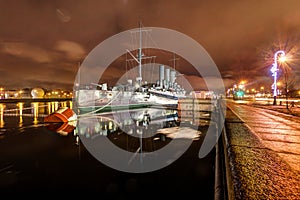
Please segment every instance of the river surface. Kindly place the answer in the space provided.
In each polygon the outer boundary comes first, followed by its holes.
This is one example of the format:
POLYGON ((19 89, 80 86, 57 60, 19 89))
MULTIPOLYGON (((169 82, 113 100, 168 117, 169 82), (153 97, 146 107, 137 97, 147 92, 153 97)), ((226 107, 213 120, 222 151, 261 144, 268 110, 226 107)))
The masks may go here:
MULTIPOLYGON (((78 119, 75 124, 44 124, 43 118, 61 107, 72 107, 72 102, 49 102, 25 104, 21 103, 0 104, 0 191, 9 194, 41 192, 48 195, 53 192, 98 194, 122 198, 129 198, 141 192, 149 197, 156 197, 160 194, 172 194, 200 195, 201 199, 214 199, 214 176, 215 148, 205 157, 200 159, 198 153, 206 133, 208 126, 204 124, 195 126, 193 121, 178 122, 175 118, 156 118, 145 124, 134 124, 127 119, 121 120, 116 116, 95 116, 78 119), (92 141, 102 140, 106 138, 116 147, 133 155, 127 160, 129 164, 132 159, 143 160, 143 153, 155 152, 168 145, 174 140, 185 141, 190 140, 191 144, 178 159, 174 160, 164 167, 159 169, 141 173, 126 172, 115 168, 106 163, 99 160, 83 142, 83 140, 92 141), (174 134, 179 131, 183 132, 185 137, 174 138, 174 134), (142 133, 144 137, 137 137, 142 133)), ((114 157, 113 152, 107 149, 105 153, 114 157)), ((138 110, 130 114, 137 114, 138 110)))

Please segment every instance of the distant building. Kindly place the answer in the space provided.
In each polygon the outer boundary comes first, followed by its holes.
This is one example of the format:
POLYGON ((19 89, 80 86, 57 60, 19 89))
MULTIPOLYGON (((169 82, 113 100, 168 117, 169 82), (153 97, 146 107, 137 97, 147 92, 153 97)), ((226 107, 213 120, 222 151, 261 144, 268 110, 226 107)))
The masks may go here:
POLYGON ((32 98, 43 98, 45 94, 44 90, 41 88, 34 88, 31 90, 31 94, 32 98))
POLYGON ((190 94, 190 95, 192 98, 203 99, 209 99, 213 98, 213 92, 209 91, 192 91, 190 94))

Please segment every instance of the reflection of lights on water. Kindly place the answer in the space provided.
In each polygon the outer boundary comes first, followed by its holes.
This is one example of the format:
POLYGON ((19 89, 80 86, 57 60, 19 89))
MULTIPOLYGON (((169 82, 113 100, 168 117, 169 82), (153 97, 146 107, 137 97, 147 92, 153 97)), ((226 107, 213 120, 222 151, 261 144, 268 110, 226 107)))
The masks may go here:
POLYGON ((23 116, 21 114, 19 117, 19 127, 22 127, 23 125, 23 116))
POLYGON ((113 130, 113 122, 111 120, 108 124, 108 128, 109 130, 113 130))
POLYGON ((60 107, 67 107, 67 102, 59 102, 61 103, 57 102, 48 102, 47 105, 47 110, 48 114, 50 114, 58 110, 59 109, 59 105, 60 103, 60 107))
POLYGON ((174 121, 164 120, 154 124, 152 128, 148 128, 148 126, 143 126, 145 125, 137 123, 137 124, 131 122, 130 120, 131 124, 125 120, 124 119, 124 124, 123 122, 118 124, 114 120, 110 120, 105 118, 99 117, 100 118, 95 118, 79 119, 77 126, 75 130, 76 135, 82 135, 86 137, 87 138, 93 138, 101 135, 102 136, 106 136, 119 130, 119 128, 123 130, 125 134, 131 135, 135 134, 139 135, 144 134, 144 130, 145 131, 147 132, 148 136, 154 134, 146 131, 149 130, 148 129, 155 132, 156 133, 158 127, 159 127, 163 128, 164 126, 168 127, 172 126, 176 124, 174 121))
POLYGON ((35 125, 39 123, 37 122, 39 122, 37 117, 34 117, 33 124, 35 125))
POLYGON ((58 106, 58 102, 51 102, 51 113, 56 112, 54 111, 58 110, 59 104, 58 106))
POLYGON ((19 127, 22 127, 24 124, 24 116, 25 118, 29 116, 33 117, 33 122, 35 125, 41 122, 40 121, 39 119, 40 115, 49 114, 50 114, 55 111, 59 108, 59 105, 68 105, 69 103, 70 102, 66 101, 65 102, 61 104, 60 102, 47 102, 43 103, 39 102, 33 102, 32 101, 31 106, 24 106, 27 105, 23 102, 18 102, 13 105, 15 106, 9 109, 6 109, 6 104, 0 104, 0 128, 3 128, 5 125, 5 121, 4 123, 5 118, 5 114, 7 114, 12 115, 17 117, 16 120, 18 124, 19 127))
POLYGON ((39 107, 39 103, 35 102, 33 104, 32 102, 33 112, 34 119, 33 122, 34 124, 38 124, 38 119, 39 107))
POLYGON ((23 102, 19 102, 17 105, 17 106, 19 109, 18 108, 19 116, 19 127, 22 127, 23 123, 23 115, 24 103, 23 102))
POLYGON ((36 103, 32 103, 33 111, 34 118, 35 117, 39 116, 38 115, 39 107, 38 103, 34 102, 36 103))
POLYGON ((19 115, 22 116, 23 114, 23 107, 24 103, 20 102, 16 105, 19 107, 19 115))
POLYGON ((67 107, 67 102, 61 102, 61 107, 67 107))
POLYGON ((99 132, 101 128, 99 123, 97 124, 95 124, 94 130, 96 131, 94 132, 99 132))
POLYGON ((77 134, 76 139, 76 145, 79 145, 79 136, 77 134))
POLYGON ((51 114, 52 113, 51 110, 51 103, 49 101, 47 104, 47 114, 51 114))
POLYGON ((201 132, 197 130, 187 127, 173 127, 169 128, 160 129, 156 132, 166 135, 166 137, 174 139, 180 139, 178 138, 189 139, 198 140, 201 134, 201 132))
POLYGON ((78 121, 78 125, 75 130, 76 134, 80 135, 84 135, 87 139, 88 138, 98 135, 106 136, 109 134, 107 133, 113 132, 117 130, 117 126, 113 121, 102 119, 104 118, 99 118, 95 121, 96 120, 86 119, 81 119, 78 121))
POLYGON ((88 139, 94 139, 98 137, 108 137, 114 141, 120 141, 116 143, 116 144, 126 148, 122 142, 123 136, 134 136, 126 139, 127 143, 131 139, 135 142, 137 141, 134 139, 140 139, 140 145, 142 145, 142 140, 145 139, 145 142, 155 142, 155 144, 162 144, 156 142, 162 141, 165 145, 165 142, 174 139, 182 139, 199 140, 202 134, 197 128, 199 124, 195 124, 187 121, 183 127, 178 127, 175 121, 171 121, 165 120, 161 121, 162 124, 158 123, 153 124, 149 123, 149 127, 145 127, 142 125, 131 124, 127 126, 122 123, 118 124, 111 120, 100 118, 95 118, 79 119, 77 126, 74 131, 74 136, 83 136, 88 139), (113 138, 108 136, 115 133, 118 135, 113 135, 113 138))
POLYGON ((5 105, 1 104, 0 105, 0 128, 3 128, 5 123, 4 122, 3 116, 4 112, 5 105))

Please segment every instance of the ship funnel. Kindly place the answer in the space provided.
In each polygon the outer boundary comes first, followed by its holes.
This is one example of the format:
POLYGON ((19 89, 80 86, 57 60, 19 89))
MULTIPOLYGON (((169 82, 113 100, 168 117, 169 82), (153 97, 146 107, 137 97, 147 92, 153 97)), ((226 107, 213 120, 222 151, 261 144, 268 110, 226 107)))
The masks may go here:
POLYGON ((160 87, 163 87, 164 79, 164 65, 160 65, 159 76, 160 87))
POLYGON ((172 70, 170 76, 170 81, 172 85, 175 83, 176 77, 176 71, 174 70, 172 70))
POLYGON ((169 88, 170 82, 170 69, 167 68, 165 71, 166 75, 165 73, 166 87, 167 88, 169 88))

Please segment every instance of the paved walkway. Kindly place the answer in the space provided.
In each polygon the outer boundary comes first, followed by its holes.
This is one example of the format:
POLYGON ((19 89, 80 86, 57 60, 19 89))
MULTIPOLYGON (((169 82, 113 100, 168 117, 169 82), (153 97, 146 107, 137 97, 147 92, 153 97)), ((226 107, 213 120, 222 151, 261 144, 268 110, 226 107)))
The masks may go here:
POLYGON ((296 170, 300 173, 300 117, 296 117, 271 110, 267 109, 260 109, 248 106, 242 105, 237 106, 233 106, 233 104, 227 104, 239 117, 242 120, 258 135, 262 142, 267 148, 271 149, 276 152, 282 157, 296 170))
POLYGON ((300 106, 298 105, 293 107, 291 106, 290 105, 288 110, 285 105, 279 106, 281 105, 274 105, 276 106, 271 105, 267 105, 253 104, 249 104, 255 107, 258 107, 270 110, 272 110, 287 114, 300 117, 300 106))
POLYGON ((227 148, 234 192, 234 199, 300 199, 300 117, 293 116, 267 109, 258 108, 251 106, 234 104, 229 102, 226 106, 229 108, 226 119, 227 139, 227 148))

